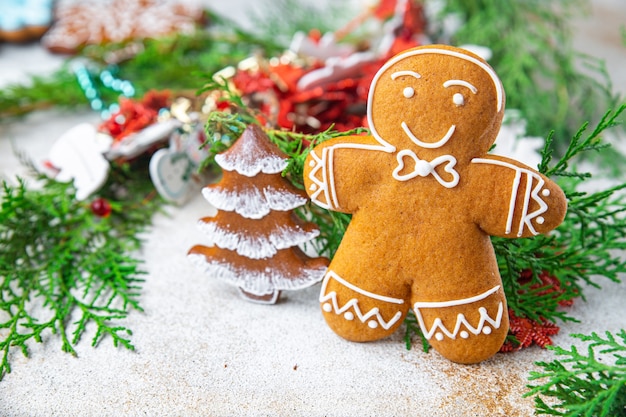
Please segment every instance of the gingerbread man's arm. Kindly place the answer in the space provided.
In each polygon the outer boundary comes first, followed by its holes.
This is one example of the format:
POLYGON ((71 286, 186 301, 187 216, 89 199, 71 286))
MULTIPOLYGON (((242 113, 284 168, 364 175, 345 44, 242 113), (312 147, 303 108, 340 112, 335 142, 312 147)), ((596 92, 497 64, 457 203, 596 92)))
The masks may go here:
POLYGON ((314 203, 321 207, 334 211, 349 213, 354 213, 359 206, 360 199, 367 195, 367 189, 378 183, 377 176, 380 175, 375 168, 376 160, 380 158, 382 153, 386 155, 388 151, 371 137, 367 136, 351 136, 332 139, 322 143, 311 150, 304 164, 304 182, 306 191, 314 203), (361 175, 364 169, 370 170, 370 175, 361 175))
POLYGON ((472 185, 479 188, 476 204, 480 207, 476 221, 482 230, 491 235, 505 237, 530 237, 541 233, 545 233, 555 228, 563 221, 567 208, 567 203, 565 195, 558 185, 538 172, 514 160, 494 155, 490 155, 480 158, 473 158, 472 163, 472 185))

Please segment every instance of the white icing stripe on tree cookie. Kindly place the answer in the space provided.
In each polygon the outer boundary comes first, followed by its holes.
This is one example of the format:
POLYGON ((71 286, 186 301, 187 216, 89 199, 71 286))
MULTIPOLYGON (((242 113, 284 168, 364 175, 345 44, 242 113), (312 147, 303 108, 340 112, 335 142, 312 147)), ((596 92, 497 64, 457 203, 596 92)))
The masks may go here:
POLYGON ((326 271, 326 267, 314 268, 303 267, 298 273, 297 279, 283 271, 280 265, 271 265, 261 271, 252 271, 245 268, 245 265, 238 266, 231 263, 215 260, 207 261, 207 258, 201 254, 190 253, 187 256, 190 262, 214 278, 221 279, 242 288, 246 291, 256 295, 261 296, 271 293, 277 290, 298 290, 307 288, 319 281, 326 271))
POLYGON ((438 316, 433 322, 432 326, 429 330, 425 323, 422 315, 420 309, 431 308, 446 308, 470 304, 485 299, 500 289, 499 285, 477 296, 462 299, 439 302, 416 302, 413 307, 419 324, 425 337, 430 340, 434 335, 438 341, 442 341, 445 336, 454 340, 458 336, 464 339, 468 338, 471 333, 475 335, 482 334, 490 334, 493 329, 485 324, 489 324, 495 329, 500 328, 504 308, 502 302, 499 303, 497 313, 495 319, 490 317, 486 308, 482 306, 478 308, 480 319, 476 327, 473 327, 462 313, 458 314, 454 329, 451 331, 444 325, 442 320, 438 316), (460 330, 463 325, 466 330, 460 330))
POLYGON ((316 229, 309 231, 304 230, 300 228, 292 228, 278 225, 267 235, 245 235, 238 231, 233 231, 226 228, 217 222, 209 222, 200 220, 197 225, 208 237, 206 244, 217 246, 221 248, 235 251, 240 255, 253 259, 262 259, 274 256, 278 250, 289 248, 308 241, 315 238, 319 235, 319 230, 316 229))
POLYGON ((277 190, 273 188, 267 187, 261 190, 257 189, 250 189, 244 192, 234 192, 215 187, 206 187, 202 189, 202 193, 206 200, 217 209, 225 211, 234 211, 244 217, 252 219, 259 219, 264 217, 272 210, 287 211, 301 206, 305 204, 307 200, 298 194, 277 190))
POLYGON ((385 321, 380 312, 379 308, 375 307, 363 314, 359 306, 359 300, 355 298, 351 299, 343 306, 339 306, 336 292, 332 291, 326 294, 327 285, 331 279, 348 288, 368 298, 374 299, 382 302, 396 304, 403 304, 404 300, 372 293, 362 289, 350 283, 331 270, 329 270, 323 281, 319 300, 322 305, 322 309, 328 313, 333 312, 337 315, 343 315, 346 320, 351 321, 357 318, 363 323, 374 329, 380 326, 386 330, 392 327, 402 316, 402 312, 398 310, 389 321, 385 321))
POLYGON ((530 170, 502 161, 494 159, 475 158, 470 162, 502 166, 514 170, 516 174, 512 184, 511 195, 505 233, 508 234, 512 232, 512 223, 516 208, 515 204, 518 194, 522 175, 526 175, 526 187, 524 195, 524 202, 518 229, 517 237, 522 237, 525 226, 534 235, 538 234, 531 221, 535 219, 540 224, 544 222, 543 217, 538 217, 547 211, 548 206, 539 195, 539 191, 545 196, 549 196, 549 190, 543 188, 545 182, 541 176, 530 170), (528 212, 531 199, 539 205, 539 208, 529 214, 528 212), (533 189, 532 183, 535 179, 537 182, 533 189))
POLYGON ((244 153, 223 153, 215 156, 215 160, 222 169, 229 171, 235 171, 240 174, 249 177, 253 177, 262 172, 266 174, 276 174, 281 172, 288 166, 288 161, 280 156, 274 155, 259 155, 259 149, 252 148, 244 149, 244 153))

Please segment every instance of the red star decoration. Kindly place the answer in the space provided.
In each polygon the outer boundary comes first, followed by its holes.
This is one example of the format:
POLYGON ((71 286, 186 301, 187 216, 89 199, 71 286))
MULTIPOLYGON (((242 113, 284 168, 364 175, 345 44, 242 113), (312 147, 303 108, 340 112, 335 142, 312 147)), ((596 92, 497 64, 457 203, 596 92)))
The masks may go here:
POLYGON ((517 339, 517 343, 510 341, 505 342, 501 349, 501 352, 510 352, 519 350, 531 346, 533 343, 543 348, 548 345, 552 345, 552 341, 550 337, 557 334, 560 329, 556 324, 547 321, 543 319, 539 322, 534 321, 528 318, 522 317, 518 317, 509 309, 509 314, 510 324, 509 333, 517 339))

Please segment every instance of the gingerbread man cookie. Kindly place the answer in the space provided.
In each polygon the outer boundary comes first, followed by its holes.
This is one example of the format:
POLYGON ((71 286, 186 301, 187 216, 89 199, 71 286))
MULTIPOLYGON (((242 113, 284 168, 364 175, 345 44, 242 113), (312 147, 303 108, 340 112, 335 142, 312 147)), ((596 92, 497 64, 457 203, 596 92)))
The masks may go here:
POLYGON ((488 154, 500 127, 505 107, 505 94, 499 78, 486 62, 469 51, 444 45, 429 45, 408 50, 390 59, 375 75, 369 91, 367 116, 372 135, 336 138, 318 145, 311 151, 305 164, 304 178, 307 191, 315 203, 331 210, 354 214, 322 284, 320 302, 326 321, 337 334, 351 341, 369 341, 387 337, 400 326, 409 308, 413 308, 422 331, 433 347, 445 357, 458 363, 475 363, 487 359, 499 350, 509 332, 506 300, 490 236, 527 237, 550 231, 562 222, 566 211, 566 199, 561 189, 545 176, 515 160, 488 154))

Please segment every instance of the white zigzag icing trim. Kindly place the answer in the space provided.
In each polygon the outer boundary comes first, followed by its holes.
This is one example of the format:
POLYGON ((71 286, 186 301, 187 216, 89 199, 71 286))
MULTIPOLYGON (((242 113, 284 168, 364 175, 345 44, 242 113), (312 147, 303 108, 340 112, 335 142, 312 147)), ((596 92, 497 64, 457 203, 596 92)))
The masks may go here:
POLYGON ((333 271, 329 270, 323 281, 319 303, 323 303, 322 307, 325 312, 333 312, 338 315, 343 314, 346 320, 352 320, 356 317, 363 323, 367 323, 369 327, 374 329, 379 325, 387 330, 393 326, 402 316, 402 312, 398 311, 389 321, 385 321, 380 313, 379 308, 375 307, 365 313, 362 312, 358 304, 359 300, 354 298, 348 301, 347 303, 340 307, 337 300, 337 295, 334 290, 325 295, 328 282, 332 279, 354 291, 369 298, 372 298, 383 302, 397 304, 403 304, 405 300, 375 294, 359 288, 343 279, 333 271), (353 309, 354 313, 350 310, 353 309))
POLYGON ((469 337, 469 332, 460 329, 462 325, 470 332, 475 335, 482 333, 487 334, 491 334, 492 328, 484 324, 489 324, 496 329, 500 328, 503 312, 503 302, 499 303, 496 319, 492 319, 489 315, 486 308, 482 306, 478 308, 480 319, 478 324, 475 328, 469 323, 464 314, 458 314, 456 324, 453 331, 448 330, 438 316, 435 320, 430 330, 426 326, 419 308, 443 308, 469 304, 482 300, 499 290, 500 286, 498 285, 487 291, 476 296, 463 299, 440 302, 415 302, 414 309, 420 327, 428 341, 434 335, 438 341, 443 340, 444 335, 453 340, 459 335, 465 339, 469 337))
POLYGON ((328 148, 322 149, 322 154, 321 158, 312 150, 310 154, 312 158, 310 165, 312 168, 308 175, 312 183, 309 189, 314 192, 310 195, 313 202, 320 207, 331 210, 333 209, 331 202, 329 191, 329 186, 333 185, 328 183, 326 164, 329 152, 328 148), (319 200, 320 193, 324 196, 326 203, 319 200), (316 175, 321 169, 321 181, 316 176, 316 175))

